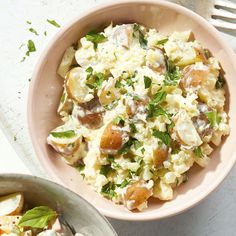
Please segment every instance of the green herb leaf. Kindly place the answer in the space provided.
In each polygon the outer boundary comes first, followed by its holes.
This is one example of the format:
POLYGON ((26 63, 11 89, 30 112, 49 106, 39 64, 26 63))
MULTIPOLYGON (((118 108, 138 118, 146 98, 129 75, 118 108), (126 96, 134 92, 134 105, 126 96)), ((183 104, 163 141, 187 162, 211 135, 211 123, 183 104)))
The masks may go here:
POLYGON ((31 52, 35 52, 36 50, 36 48, 34 42, 32 40, 28 40, 27 46, 28 48, 28 52, 27 50, 26 54, 28 57, 31 52))
POLYGON ((108 174, 112 169, 110 164, 106 165, 102 165, 100 170, 100 174, 106 176, 106 178, 108 174))
POLYGON ((129 152, 131 147, 133 143, 133 139, 131 137, 122 147, 118 152, 119 155, 122 155, 123 153, 123 155, 128 153, 129 152))
POLYGON ((85 164, 83 163, 79 163, 81 164, 78 164, 75 168, 80 172, 84 170, 85 166, 85 164))
POLYGON ((128 77, 125 81, 128 86, 132 86, 134 83, 135 82, 131 79, 133 78, 128 77))
POLYGON ((115 84, 115 88, 121 88, 122 86, 122 84, 120 80, 116 80, 115 84))
POLYGON ((109 182, 105 185, 102 187, 101 192, 102 195, 110 199, 116 196, 116 192, 113 190, 115 190, 115 186, 114 182, 110 182, 112 181, 109 182))
POLYGON ((146 49, 147 45, 147 40, 144 35, 141 29, 140 30, 140 25, 136 23, 135 23, 133 27, 134 32, 134 36, 137 37, 138 37, 140 45, 142 48, 146 49))
POLYGON ((99 33, 94 32, 96 31, 92 31, 90 32, 85 36, 87 40, 92 42, 94 45, 94 49, 97 49, 98 42, 99 43, 103 42, 107 39, 103 34, 99 33))
POLYGON ((114 156, 112 155, 108 155, 108 156, 107 160, 112 163, 113 161, 114 163, 114 156))
POLYGON ((32 22, 27 20, 26 23, 28 24, 32 24, 32 22))
POLYGON ((75 136, 76 135, 74 130, 67 130, 69 131, 56 132, 52 132, 50 133, 53 137, 58 138, 71 138, 75 136))
POLYGON ((100 72, 92 74, 93 70, 90 66, 89 68, 86 69, 87 75, 87 82, 86 84, 89 88, 94 89, 100 89, 102 84, 105 79, 105 75, 104 74, 100 72))
POLYGON ((146 89, 150 87, 152 82, 151 78, 147 76, 144 76, 144 80, 145 88, 146 89))
POLYGON ((223 76, 220 74, 218 77, 217 82, 216 80, 215 88, 218 89, 223 88, 224 84, 225 84, 225 80, 223 76))
POLYGON ((44 31, 44 36, 47 36, 47 31, 44 31))
POLYGON ((179 68, 175 66, 173 62, 170 60, 168 60, 167 63, 167 73, 165 75, 164 85, 169 86, 176 86, 182 75, 180 71, 179 72, 179 68))
POLYGON ((217 110, 214 110, 210 112, 206 112, 205 114, 210 123, 211 127, 215 127, 216 125, 220 123, 221 119, 221 117, 219 117, 216 111, 217 110))
POLYGON ((58 28, 62 27, 54 20, 51 20, 47 19, 47 22, 56 27, 58 28))
POLYGON ((87 68, 86 71, 88 74, 92 74, 93 70, 93 68, 91 66, 87 68))
POLYGON ((26 227, 39 228, 43 229, 44 228, 47 226, 48 226, 49 222, 57 218, 57 213, 50 208, 46 206, 38 206, 40 207, 36 207, 28 211, 23 215, 18 224, 18 226, 26 227))
POLYGON ((171 144, 171 138, 169 133, 167 132, 162 132, 157 130, 153 130, 153 136, 161 140, 165 145, 170 146, 171 144))
POLYGON ((194 153, 198 158, 202 158, 203 156, 203 155, 202 151, 200 147, 196 147, 198 148, 195 148, 193 152, 194 152, 194 153))
POLYGON ((126 187, 129 183, 129 182, 131 182, 126 179, 124 179, 121 184, 117 184, 118 187, 122 188, 126 187))
POLYGON ((137 129, 134 123, 130 123, 130 125, 129 123, 130 129, 132 133, 136 133, 137 131, 137 129))
POLYGON ((135 150, 136 150, 143 146, 143 142, 142 142, 138 140, 134 140, 133 142, 135 150))
POLYGON ((160 92, 159 92, 154 95, 154 99, 150 102, 156 105, 160 104, 162 102, 166 99, 167 93, 164 91, 160 92))
POLYGON ((31 28, 29 28, 29 31, 33 33, 38 36, 39 35, 35 29, 31 28))
POLYGON ((156 42, 158 43, 155 44, 160 45, 164 45, 168 40, 168 38, 163 38, 165 39, 162 39, 156 42))
POLYGON ((125 122, 124 118, 120 116, 117 116, 113 121, 114 124, 117 125, 122 125, 123 126, 125 122))

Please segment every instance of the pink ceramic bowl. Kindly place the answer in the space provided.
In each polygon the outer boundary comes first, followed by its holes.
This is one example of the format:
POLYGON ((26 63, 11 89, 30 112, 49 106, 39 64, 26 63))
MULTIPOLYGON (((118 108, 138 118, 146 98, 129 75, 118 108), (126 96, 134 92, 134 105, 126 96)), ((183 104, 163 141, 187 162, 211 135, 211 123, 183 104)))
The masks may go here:
POLYGON ((235 64, 236 58, 233 52, 226 43, 221 38, 216 29, 209 24, 202 18, 194 13, 182 7, 168 2, 153 0, 134 1, 118 1, 95 8, 80 16, 66 26, 56 35, 47 48, 36 66, 32 82, 30 88, 28 102, 28 116, 29 128, 36 154, 46 170, 52 177, 55 181, 66 186, 83 197, 91 203, 103 214, 109 217, 125 220, 147 220, 164 218, 181 212, 197 204, 216 188, 229 172, 233 166, 236 159, 235 151, 236 143, 236 96, 229 96, 236 94, 236 68, 235 64), (208 48, 221 63, 226 73, 228 91, 227 102, 227 108, 230 118, 231 133, 224 142, 222 146, 216 149, 211 157, 210 164, 205 169, 197 168, 193 168, 190 172, 189 181, 177 189, 177 193, 175 199, 165 203, 157 201, 150 202, 149 208, 142 212, 138 213, 129 212, 125 207, 113 203, 101 197, 88 185, 84 182, 77 171, 60 160, 57 155, 46 143, 46 138, 50 130, 59 125, 60 120, 56 113, 56 110, 62 90, 62 79, 57 76, 56 71, 59 63, 66 48, 83 36, 90 30, 100 26, 109 24, 111 22, 118 23, 137 22, 147 26, 156 28, 160 31, 168 34, 174 31, 192 30, 196 38, 207 48, 208 48))

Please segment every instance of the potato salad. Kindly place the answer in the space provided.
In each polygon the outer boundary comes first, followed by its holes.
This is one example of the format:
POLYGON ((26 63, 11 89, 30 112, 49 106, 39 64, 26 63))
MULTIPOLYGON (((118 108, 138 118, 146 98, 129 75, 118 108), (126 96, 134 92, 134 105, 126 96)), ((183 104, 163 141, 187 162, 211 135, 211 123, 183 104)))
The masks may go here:
POLYGON ((48 144, 52 146, 68 164, 78 169, 85 181, 89 184, 100 194, 116 203, 125 205, 129 210, 137 210, 141 211, 147 208, 149 198, 156 198, 163 201, 171 200, 175 196, 174 189, 188 180, 188 172, 195 163, 204 168, 209 162, 211 153, 216 146, 220 145, 222 137, 229 134, 228 116, 224 109, 225 102, 224 73, 217 59, 195 39, 191 31, 175 32, 168 36, 161 33, 154 29, 149 29, 141 25, 135 24, 109 25, 103 32, 91 31, 77 43, 67 49, 58 68, 58 73, 64 80, 64 89, 57 112, 61 117, 63 124, 51 131, 47 139, 48 144))
POLYGON ((55 211, 47 206, 39 206, 31 208, 25 201, 23 193, 18 192, 14 193, 0 197, 0 235, 3 236, 70 236, 74 235, 79 236, 84 236, 81 234, 75 233, 73 227, 67 222, 55 211), (60 220, 63 219, 63 221, 60 220))

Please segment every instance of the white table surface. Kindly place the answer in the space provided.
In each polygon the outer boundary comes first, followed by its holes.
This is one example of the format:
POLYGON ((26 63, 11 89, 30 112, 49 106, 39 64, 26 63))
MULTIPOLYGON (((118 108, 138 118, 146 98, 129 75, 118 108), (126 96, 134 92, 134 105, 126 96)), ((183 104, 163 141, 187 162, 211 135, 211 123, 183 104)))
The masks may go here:
MULTIPOLYGON (((0 161, 0 173, 26 173, 46 177, 35 156, 29 137, 27 129, 26 114, 27 95, 29 82, 34 66, 42 50, 58 29, 48 24, 45 19, 54 19, 63 26, 67 22, 87 9, 106 0, 40 0, 36 1, 28 0, 0 0, 0 78, 1 82, 0 91, 0 146, 1 150, 0 161), (20 61, 26 51, 25 47, 18 49, 21 44, 27 42, 28 39, 33 39, 37 48, 37 52, 33 53, 26 61, 21 63, 20 61), (36 29, 41 36, 35 36, 27 30, 31 26, 36 29), (26 20, 32 21, 32 26, 27 25, 26 20), (47 31, 47 36, 42 35, 44 31, 47 31)), ((219 188, 200 204, 192 209, 180 215, 158 221, 146 222, 124 222, 116 220, 110 220, 110 221, 120 236, 141 236, 145 235, 152 236, 222 236, 232 236, 236 235, 236 166, 232 171, 219 188)), ((222 34, 233 47, 236 48, 236 40, 234 37, 222 34)))

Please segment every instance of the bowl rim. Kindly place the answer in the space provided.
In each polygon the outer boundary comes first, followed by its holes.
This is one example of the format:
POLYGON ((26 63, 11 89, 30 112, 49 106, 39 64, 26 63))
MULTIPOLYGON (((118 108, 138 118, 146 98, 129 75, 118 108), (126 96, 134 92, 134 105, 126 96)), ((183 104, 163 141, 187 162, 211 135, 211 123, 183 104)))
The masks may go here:
MULTIPOLYGON (((48 166, 44 158, 40 158, 42 155, 40 148, 37 144, 37 137, 32 130, 34 130, 34 124, 32 116, 32 112, 33 104, 32 99, 33 95, 36 85, 37 80, 36 79, 38 73, 46 58, 47 53, 56 41, 71 27, 78 21, 92 14, 97 11, 121 5, 134 4, 144 4, 162 6, 170 9, 171 10, 176 10, 197 22, 204 28, 209 31, 209 34, 213 35, 229 57, 230 61, 236 60, 236 57, 232 49, 223 39, 218 30, 214 27, 206 20, 196 13, 184 7, 171 2, 166 1, 162 0, 119 0, 114 3, 110 1, 106 3, 100 4, 87 10, 83 13, 73 19, 60 29, 50 41, 46 47, 43 51, 35 67, 29 89, 28 95, 27 114, 28 128, 33 145, 35 153, 39 161, 43 167, 56 182, 65 185, 52 170, 48 166)), ((216 189, 229 173, 236 161, 236 150, 232 155, 229 161, 227 166, 209 187, 204 191, 200 193, 197 197, 193 198, 190 202, 183 204, 179 207, 175 207, 173 210, 169 210, 163 214, 158 214, 154 213, 143 215, 136 214, 122 215, 122 213, 115 213, 107 209, 101 208, 97 208, 100 213, 106 216, 114 219, 132 221, 148 221, 157 219, 161 219, 176 215, 181 213, 195 206, 205 199, 209 194, 216 190, 216 189)))
MULTIPOLYGON (((80 199, 83 203, 87 207, 99 216, 110 229, 114 234, 114 236, 116 235, 118 236, 116 232, 109 221, 99 212, 97 208, 96 208, 90 203, 82 197, 76 193, 66 187, 62 185, 47 179, 42 178, 37 176, 25 174, 21 174, 15 173, 17 174, 9 173, 2 173, 4 174, 0 174, 0 182, 5 181, 3 180, 12 181, 24 180, 29 181, 30 179, 30 182, 37 183, 44 185, 47 185, 55 187, 61 191, 62 190, 70 194, 75 196, 75 197, 80 199)), ((1 191, 0 193, 1 195, 1 191)))

